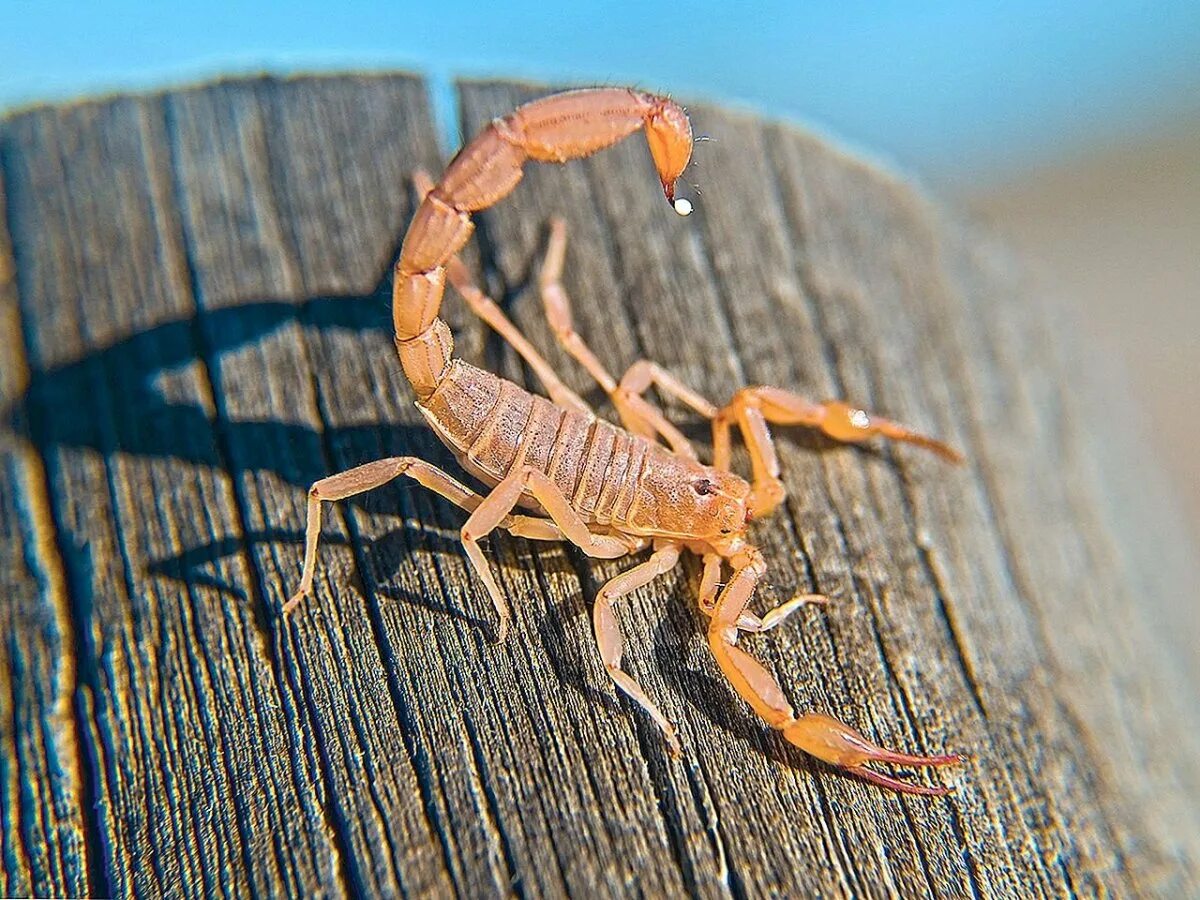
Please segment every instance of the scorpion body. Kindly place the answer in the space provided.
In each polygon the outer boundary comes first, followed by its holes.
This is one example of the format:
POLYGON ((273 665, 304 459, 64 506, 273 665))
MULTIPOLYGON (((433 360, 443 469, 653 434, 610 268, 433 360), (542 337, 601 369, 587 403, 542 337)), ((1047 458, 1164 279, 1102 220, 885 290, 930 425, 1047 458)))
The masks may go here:
POLYGON ((840 401, 817 403, 768 385, 743 389, 719 409, 649 360, 635 363, 619 381, 612 377, 573 329, 568 296, 559 281, 565 257, 565 225, 555 220, 539 281, 546 315, 563 348, 587 369, 611 398, 624 427, 602 421, 555 373, 493 301, 476 287, 456 254, 472 235, 471 213, 491 206, 516 188, 527 160, 561 162, 589 155, 643 129, 666 199, 684 216, 691 203, 675 196, 675 184, 690 160, 693 134, 684 110, 669 99, 630 89, 592 89, 567 92, 534 101, 495 121, 460 151, 436 185, 420 172, 413 178, 423 198, 405 237, 393 277, 395 346, 422 415, 466 471, 490 488, 483 496, 425 461, 408 456, 378 460, 323 479, 310 488, 303 576, 299 589, 283 607, 287 613, 312 592, 322 504, 371 490, 405 474, 471 513, 460 533, 467 556, 486 587, 499 616, 498 638, 506 636, 511 612, 477 541, 497 527, 533 540, 568 540, 595 558, 615 558, 653 547, 650 557, 600 587, 592 610, 598 648, 610 678, 657 722, 674 754, 681 752, 675 729, 636 681, 619 667, 624 647, 613 609, 615 601, 674 567, 685 548, 703 557, 699 607, 710 619, 707 642, 729 682, 763 720, 804 751, 882 786, 909 793, 942 794, 948 789, 912 784, 866 766, 870 762, 936 767, 960 760, 957 755, 916 756, 879 748, 849 726, 816 712, 797 716, 773 676, 737 644, 739 633, 769 631, 806 603, 825 601, 819 594, 798 596, 760 617, 746 609, 767 563, 746 537, 750 520, 770 513, 785 495, 767 423, 816 427, 837 440, 858 442, 876 434, 924 446, 953 461, 960 457, 948 446, 840 401), (550 400, 454 357, 451 331, 438 316, 446 281, 450 281, 477 314, 512 345, 544 384, 550 400), (713 465, 702 464, 687 439, 643 396, 652 386, 713 422, 713 465), (753 476, 749 482, 731 471, 732 429, 740 431, 749 451, 753 476))

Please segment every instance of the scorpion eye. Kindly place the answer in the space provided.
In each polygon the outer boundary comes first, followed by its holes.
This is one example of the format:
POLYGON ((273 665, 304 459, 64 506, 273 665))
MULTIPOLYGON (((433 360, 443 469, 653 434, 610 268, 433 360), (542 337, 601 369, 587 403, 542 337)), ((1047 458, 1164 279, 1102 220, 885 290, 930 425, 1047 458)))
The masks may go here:
POLYGON ((693 488, 698 496, 707 496, 715 493, 715 486, 709 479, 701 479, 693 483, 693 488))

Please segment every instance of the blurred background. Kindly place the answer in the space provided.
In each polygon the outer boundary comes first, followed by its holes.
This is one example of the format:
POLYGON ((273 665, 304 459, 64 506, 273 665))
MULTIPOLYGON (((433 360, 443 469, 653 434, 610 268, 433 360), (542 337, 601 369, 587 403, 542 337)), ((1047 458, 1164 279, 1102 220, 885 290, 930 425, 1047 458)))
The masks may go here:
POLYGON ((154 88, 223 74, 404 67, 428 76, 449 146, 454 144, 453 77, 499 75, 560 82, 633 84, 744 107, 817 129, 909 176, 1006 237, 1025 259, 1049 302, 1059 304, 1110 363, 1114 377, 1128 377, 1140 409, 1113 408, 1113 428, 1146 430, 1175 484, 1195 535, 1200 534, 1200 235, 1200 2, 1193 0, 1074 2, 1059 0, 988 2, 763 3, 743 11, 726 2, 495 3, 384 3, 343 0, 335 6, 302 0, 274 3, 24 3, 0 0, 0 109, 117 90, 154 88))

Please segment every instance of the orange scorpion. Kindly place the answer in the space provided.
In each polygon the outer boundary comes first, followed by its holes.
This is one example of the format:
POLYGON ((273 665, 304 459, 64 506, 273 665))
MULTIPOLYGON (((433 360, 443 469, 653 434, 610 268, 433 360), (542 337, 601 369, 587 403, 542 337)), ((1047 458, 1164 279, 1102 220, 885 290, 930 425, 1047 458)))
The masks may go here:
POLYGON ((797 716, 780 686, 764 666, 737 645, 739 634, 769 631, 806 603, 826 601, 821 595, 800 595, 760 617, 746 608, 767 567, 762 553, 746 539, 749 523, 778 507, 786 494, 768 424, 815 427, 837 441, 858 442, 875 435, 923 446, 954 462, 962 457, 947 445, 840 401, 818 403, 770 385, 744 388, 719 409, 651 361, 638 361, 616 382, 573 329, 569 299, 560 282, 566 242, 565 223, 555 220, 538 281, 546 315, 561 346, 589 372, 610 397, 624 428, 603 421, 563 383, 496 304, 474 285, 457 254, 473 233, 471 214, 496 204, 517 186, 527 160, 561 163, 595 153, 642 129, 666 198, 682 216, 692 211, 690 201, 675 196, 676 182, 690 161, 694 140, 685 110, 668 98, 630 89, 571 90, 531 102, 494 121, 455 156, 437 185, 421 172, 414 179, 422 196, 394 268, 393 311, 396 349, 422 415, 465 470, 491 488, 482 496, 424 460, 405 456, 373 461, 315 482, 309 492, 302 583, 283 608, 286 614, 312 592, 323 501, 341 501, 406 475, 470 513, 460 532, 463 548, 495 605, 501 641, 510 623, 510 610, 478 543, 497 527, 530 540, 569 541, 594 558, 617 558, 652 547, 650 557, 602 585, 595 598, 593 616, 596 643, 607 673, 659 726, 673 755, 681 752, 675 728, 633 678, 620 668, 624 645, 614 612, 615 602, 675 567, 684 548, 703 557, 698 607, 710 620, 707 644, 730 684, 765 722, 806 753, 881 786, 906 793, 942 795, 949 789, 912 784, 866 766, 869 762, 916 766, 940 766, 962 761, 960 755, 913 756, 879 747, 845 724, 816 712, 797 716), (447 279, 481 318, 507 340, 540 378, 550 400, 454 357, 451 331, 438 315, 447 279), (687 439, 644 396, 651 386, 712 421, 713 465, 703 465, 687 439), (747 447, 753 472, 750 483, 731 471, 731 431, 736 425, 747 447))

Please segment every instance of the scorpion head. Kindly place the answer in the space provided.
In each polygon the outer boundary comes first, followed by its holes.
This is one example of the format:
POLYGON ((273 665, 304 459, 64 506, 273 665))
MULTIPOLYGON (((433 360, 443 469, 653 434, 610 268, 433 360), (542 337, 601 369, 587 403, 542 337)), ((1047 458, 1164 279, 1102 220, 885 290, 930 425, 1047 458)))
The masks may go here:
POLYGON ((745 533, 750 516, 749 498, 750 487, 745 480, 729 472, 689 462, 681 465, 652 469, 643 476, 633 525, 650 533, 677 538, 709 547, 723 555, 734 553, 744 544, 745 533))

